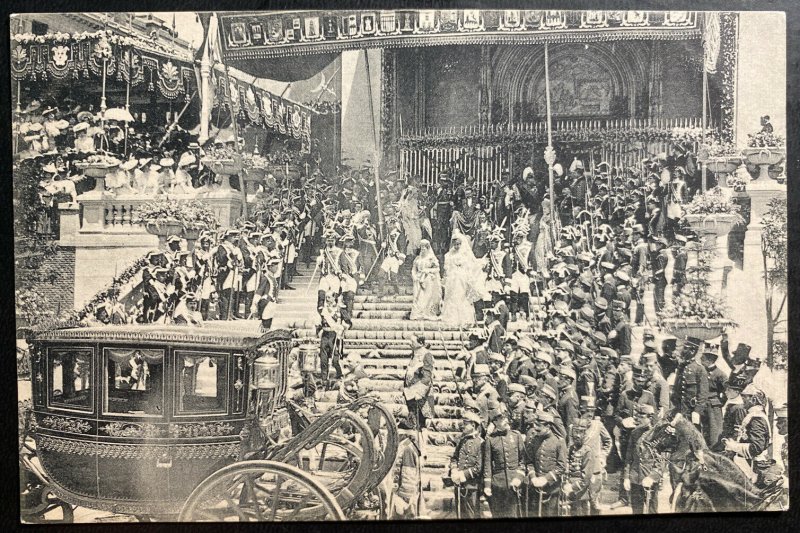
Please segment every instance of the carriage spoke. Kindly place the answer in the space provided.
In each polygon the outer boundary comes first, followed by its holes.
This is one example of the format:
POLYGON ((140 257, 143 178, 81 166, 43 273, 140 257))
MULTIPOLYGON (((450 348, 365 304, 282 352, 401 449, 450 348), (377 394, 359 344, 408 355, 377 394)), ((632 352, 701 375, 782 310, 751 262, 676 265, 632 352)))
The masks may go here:
POLYGON ((263 516, 261 512, 260 506, 255 491, 254 483, 253 478, 249 476, 245 478, 245 485, 250 496, 250 501, 252 504, 258 521, 263 521, 263 516))
POLYGON ((271 515, 270 520, 274 521, 276 516, 278 507, 279 499, 280 494, 283 483, 283 476, 279 475, 276 478, 276 484, 275 491, 273 495, 272 504, 271 515))
POLYGON ((289 516, 286 519, 286 521, 293 521, 294 517, 298 516, 299 512, 305 508, 307 503, 311 500, 314 494, 309 491, 296 506, 289 516))

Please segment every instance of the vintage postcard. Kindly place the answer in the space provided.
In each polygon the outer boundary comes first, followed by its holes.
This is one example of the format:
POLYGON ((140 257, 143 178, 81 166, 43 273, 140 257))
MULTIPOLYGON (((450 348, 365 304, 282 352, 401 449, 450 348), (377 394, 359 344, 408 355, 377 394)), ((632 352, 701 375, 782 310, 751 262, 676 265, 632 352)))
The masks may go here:
POLYGON ((786 21, 784 12, 483 9, 326 10, 13 14, 10 27, 13 171, 21 523, 482 519, 788 510, 787 365, 786 21))

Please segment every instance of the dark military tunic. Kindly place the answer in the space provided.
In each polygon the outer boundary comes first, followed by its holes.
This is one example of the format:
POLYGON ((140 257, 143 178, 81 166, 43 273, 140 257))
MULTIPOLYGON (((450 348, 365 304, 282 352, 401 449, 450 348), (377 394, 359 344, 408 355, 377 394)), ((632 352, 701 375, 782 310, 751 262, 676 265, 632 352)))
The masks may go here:
POLYGON ((450 465, 451 471, 455 469, 462 471, 466 480, 461 486, 456 486, 455 490, 460 492, 455 496, 460 499, 461 518, 480 518, 479 499, 479 486, 483 464, 483 447, 484 441, 477 435, 463 436, 456 446, 450 465))
MULTIPOLYGON (((543 439, 530 430, 526 438, 526 460, 529 472, 538 477, 547 477, 547 483, 541 490, 543 494, 542 516, 556 516, 558 509, 558 494, 561 478, 567 468, 568 455, 565 440, 552 433, 543 439)), ((529 514, 536 516, 538 512, 539 493, 532 486, 529 495, 529 514)))
POLYGON ((680 365, 678 369, 672 393, 672 403, 681 414, 689 420, 691 420, 691 414, 696 413, 702 416, 706 408, 709 391, 708 374, 705 368, 694 360, 680 365))
POLYGON ((519 501, 516 493, 511 483, 516 479, 520 481, 520 487, 525 475, 525 446, 524 437, 518 432, 511 430, 509 431, 496 431, 487 437, 484 447, 483 465, 484 475, 484 488, 491 489, 493 495, 488 499, 493 518, 519 517, 519 501))
POLYGON ((569 451, 569 456, 567 465, 566 480, 572 487, 572 493, 568 495, 568 499, 573 502, 573 515, 583 515, 588 514, 588 507, 585 505, 575 505, 576 502, 585 502, 587 505, 591 498, 591 494, 590 490, 592 477, 595 470, 594 450, 587 443, 579 448, 572 445, 569 451))

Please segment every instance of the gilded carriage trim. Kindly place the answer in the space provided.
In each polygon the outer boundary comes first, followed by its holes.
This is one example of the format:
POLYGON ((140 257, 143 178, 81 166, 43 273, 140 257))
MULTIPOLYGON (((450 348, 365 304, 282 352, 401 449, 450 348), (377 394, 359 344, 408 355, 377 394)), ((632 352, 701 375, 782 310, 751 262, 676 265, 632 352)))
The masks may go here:
POLYGON ((98 431, 106 434, 112 437, 144 438, 165 437, 165 429, 152 424, 137 424, 122 422, 113 422, 98 428, 98 431))
POLYGON ((47 416, 41 420, 41 426, 54 430, 68 433, 83 434, 88 433, 91 429, 91 424, 83 420, 79 419, 55 416, 47 416))
POLYGON ((175 438, 198 437, 209 437, 226 436, 232 434, 235 428, 231 425, 224 422, 202 422, 200 423, 192 423, 170 424, 168 432, 171 437, 175 438))
POLYGON ((158 501, 120 500, 108 498, 100 498, 71 491, 54 483, 50 488, 55 496, 64 501, 74 505, 111 513, 150 516, 178 514, 183 503, 182 501, 158 501))
POLYGON ((101 458, 130 459, 157 459, 167 454, 174 459, 207 459, 229 457, 237 457, 240 449, 239 442, 216 444, 189 444, 154 446, 144 446, 140 444, 112 444, 83 441, 40 435, 37 440, 37 446, 43 450, 79 455, 96 455, 101 458))

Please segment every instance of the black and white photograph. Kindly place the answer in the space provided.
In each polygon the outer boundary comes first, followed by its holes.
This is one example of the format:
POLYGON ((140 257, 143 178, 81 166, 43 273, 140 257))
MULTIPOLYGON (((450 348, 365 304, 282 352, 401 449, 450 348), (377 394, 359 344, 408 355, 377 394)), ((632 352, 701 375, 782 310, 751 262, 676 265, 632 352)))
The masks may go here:
POLYGON ((331 4, 327 10, 19 13, 10 18, 10 139, 12 167, 20 524, 105 524, 125 522, 281 522, 530 519, 663 514, 783 511, 789 510, 789 316, 787 157, 787 19, 782 11, 633 11, 431 8, 394 10, 389 4, 356 11, 331 4))

